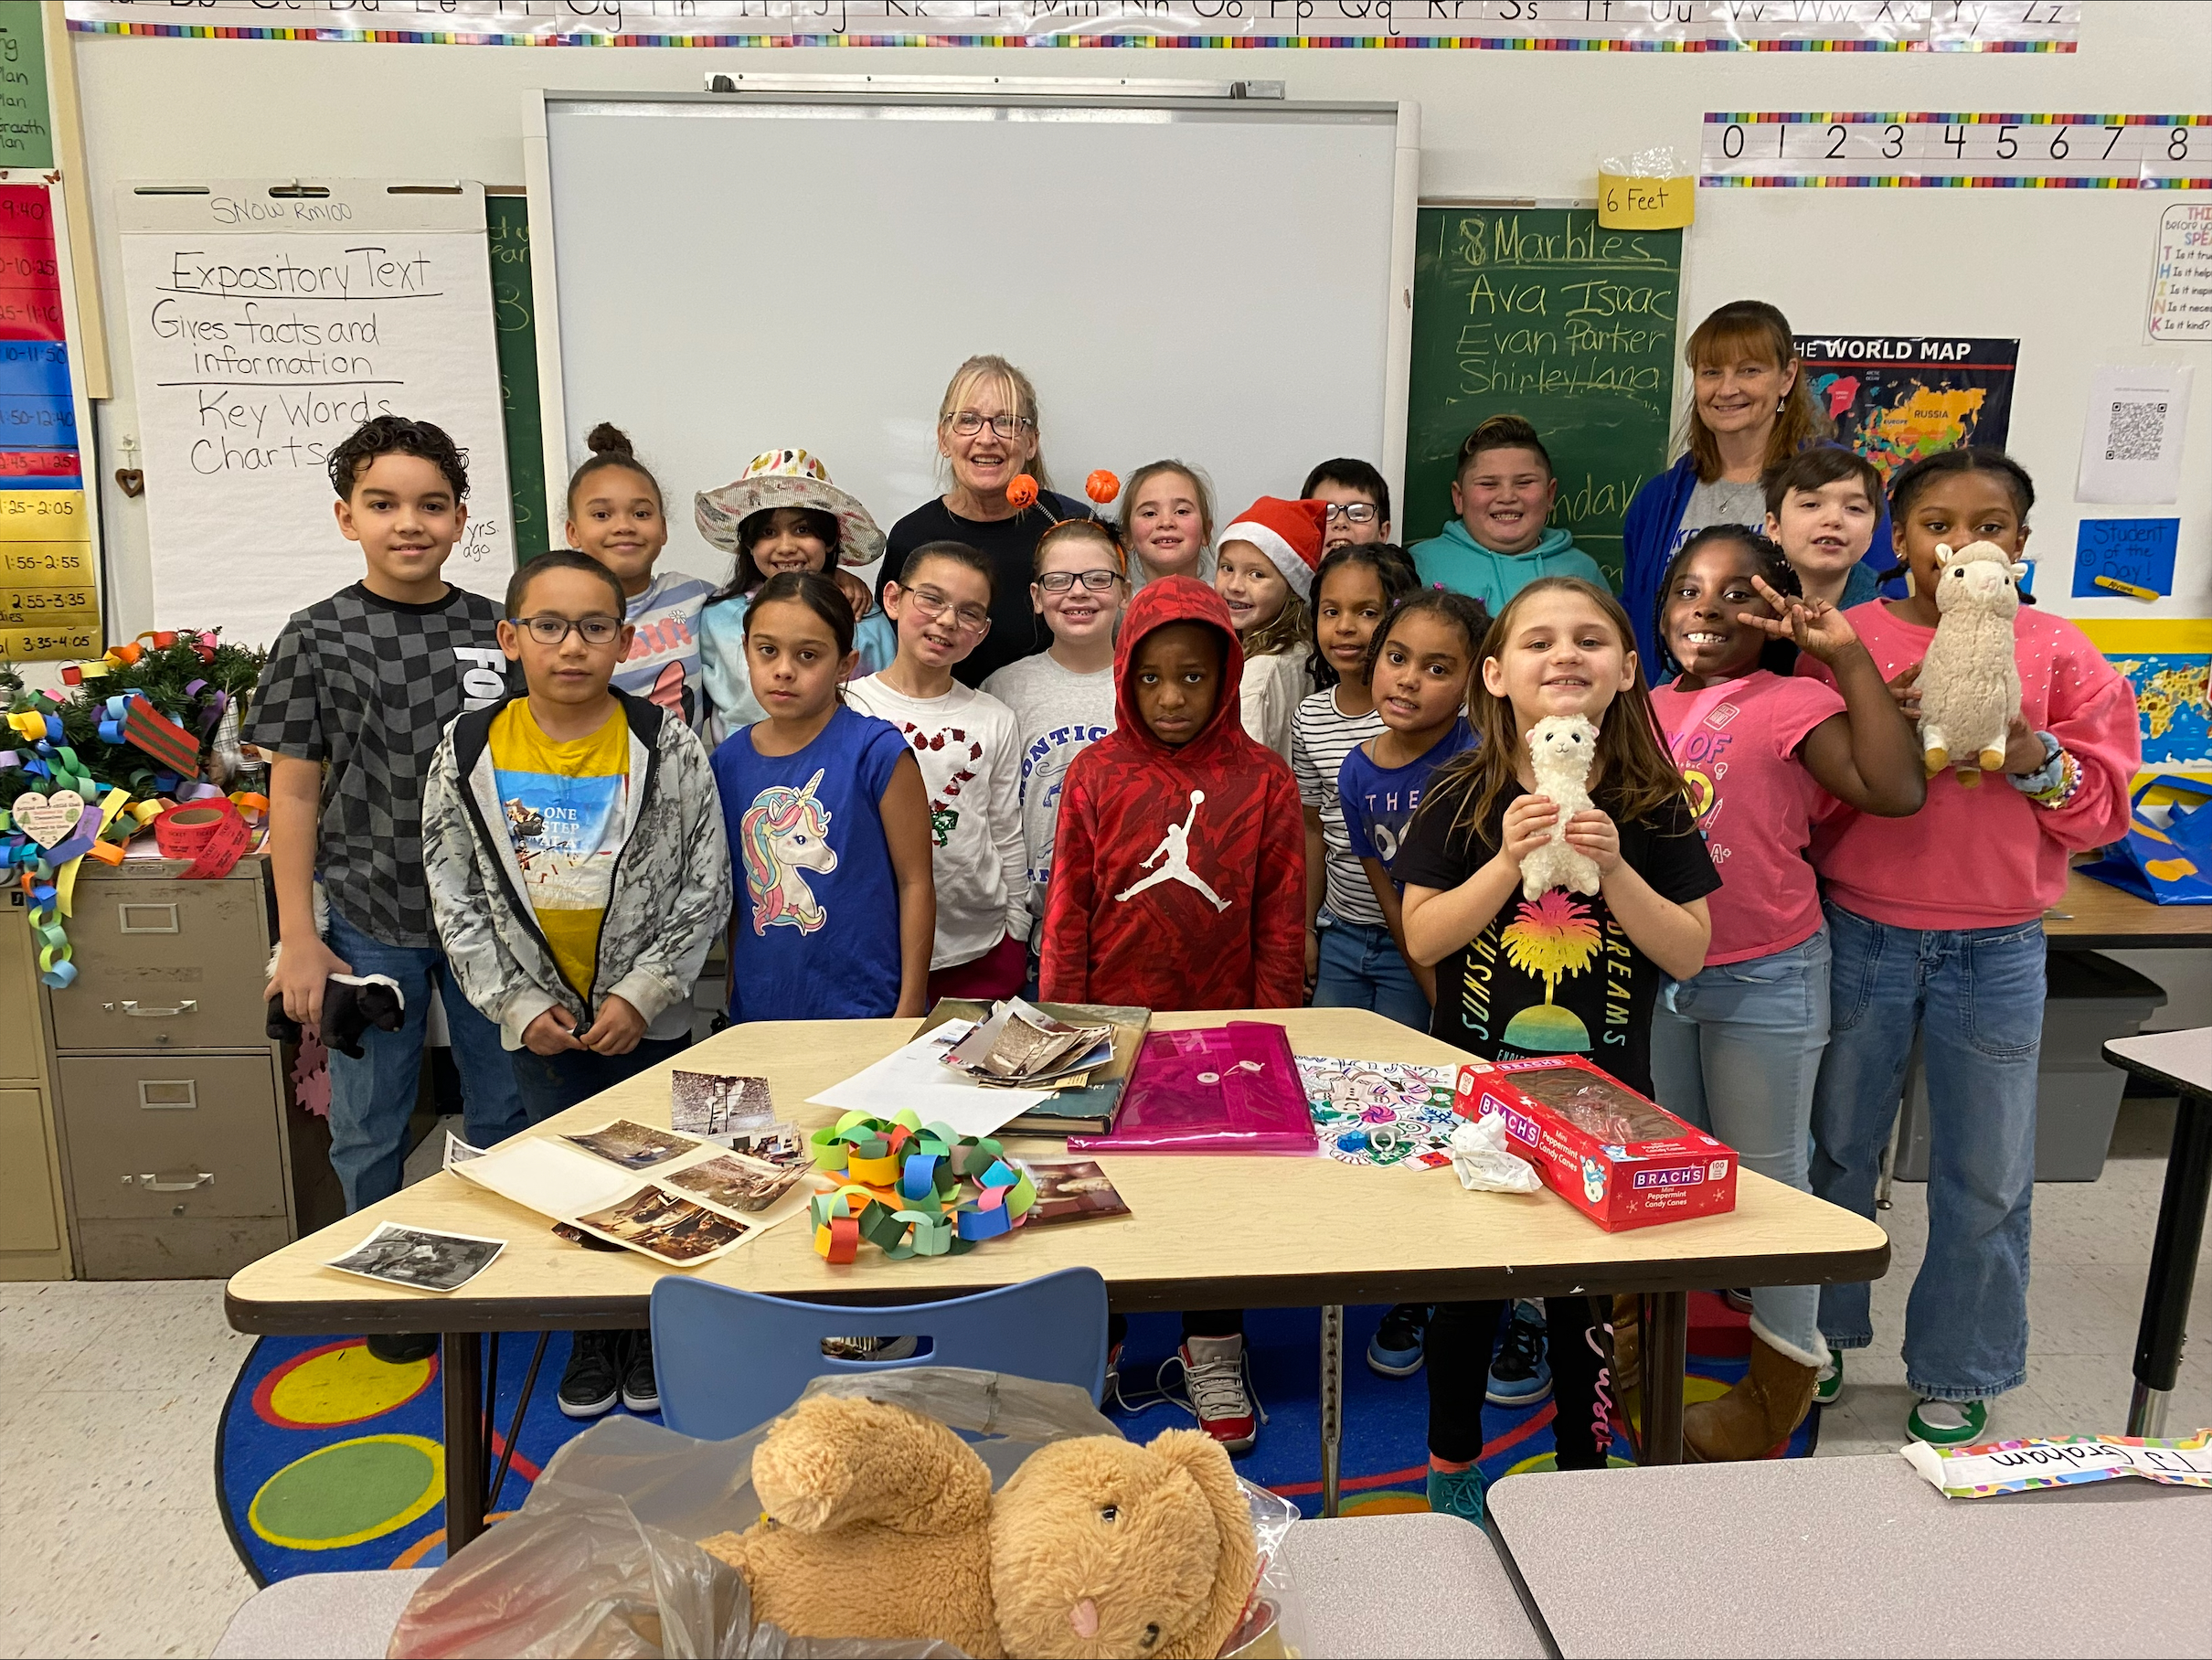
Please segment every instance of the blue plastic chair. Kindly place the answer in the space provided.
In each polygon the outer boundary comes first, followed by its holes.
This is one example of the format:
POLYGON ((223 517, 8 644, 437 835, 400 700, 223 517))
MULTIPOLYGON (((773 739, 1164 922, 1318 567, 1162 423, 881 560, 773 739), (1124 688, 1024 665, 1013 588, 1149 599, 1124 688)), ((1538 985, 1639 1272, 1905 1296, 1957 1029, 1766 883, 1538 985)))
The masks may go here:
POLYGON ((942 1302, 887 1306, 826 1305, 773 1297, 676 1275, 658 1279, 650 1298, 654 1367, 665 1425, 695 1439, 723 1440, 746 1432, 791 1407, 812 1378, 938 1365, 999 1372, 1081 1387, 1096 1403, 1102 1390, 1107 1350, 1108 1298, 1104 1281, 1090 1268, 1070 1268, 1016 1285, 942 1302), (924 1339, 911 1359, 860 1362, 825 1356, 820 1344, 826 1336, 904 1335, 924 1339))

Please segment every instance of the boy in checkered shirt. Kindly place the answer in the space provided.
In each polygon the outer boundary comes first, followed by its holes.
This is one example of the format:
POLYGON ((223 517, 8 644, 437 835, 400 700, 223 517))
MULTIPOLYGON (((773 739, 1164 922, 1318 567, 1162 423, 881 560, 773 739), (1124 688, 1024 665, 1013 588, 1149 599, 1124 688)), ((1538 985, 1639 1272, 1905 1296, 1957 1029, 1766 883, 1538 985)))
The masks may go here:
POLYGON ((282 942, 271 987, 293 1020, 317 1020, 330 974, 389 974, 405 995, 405 1020, 398 1032, 367 1031, 361 1060, 331 1052, 331 1157, 351 1212, 399 1190, 432 985, 441 999, 463 1092, 467 1139, 482 1147, 523 1126, 523 1110, 496 1027, 468 1004, 447 968, 431 915, 421 848, 422 788, 445 728, 463 711, 495 702, 505 691, 497 602, 443 581, 440 572, 467 523, 465 456, 440 427, 388 415, 367 421, 330 453, 339 530, 363 548, 364 579, 291 617, 264 666, 242 737, 273 754, 270 841, 282 942), (318 932, 318 885, 328 920, 318 932))

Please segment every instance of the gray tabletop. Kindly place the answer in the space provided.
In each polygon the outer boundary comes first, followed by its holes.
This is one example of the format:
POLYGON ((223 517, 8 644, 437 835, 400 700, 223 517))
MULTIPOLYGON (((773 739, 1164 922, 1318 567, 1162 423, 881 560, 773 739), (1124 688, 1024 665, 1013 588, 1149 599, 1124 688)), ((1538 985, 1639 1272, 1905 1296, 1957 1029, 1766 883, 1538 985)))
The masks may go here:
POLYGON ((2212 1655, 2212 1623, 2206 1620, 2200 1589, 2212 1575, 2212 1493, 2130 1480, 1969 1500, 1945 1499, 1894 1455, 1517 1475, 1490 1492, 1492 1522, 1564 1656, 2212 1655), (1635 1563, 1636 1595, 1626 1599, 1605 1589, 1611 1570, 1635 1563))
MULTIPOLYGON (((1303 1607, 1307 1653, 1315 1655, 1539 1660, 1546 1653, 1485 1534, 1456 1516, 1414 1514, 1297 1524, 1288 1533, 1283 1556, 1303 1607)), ((244 1603, 213 1652, 217 1660, 381 1660, 406 1602, 431 1570, 306 1575, 275 1582, 244 1603)))
POLYGON ((2212 1027, 2181 1031, 2157 1033, 2113 1040, 2104 1045, 2107 1058, 2140 1075, 2163 1080, 2180 1089, 2202 1094, 2212 1093, 2212 1027))

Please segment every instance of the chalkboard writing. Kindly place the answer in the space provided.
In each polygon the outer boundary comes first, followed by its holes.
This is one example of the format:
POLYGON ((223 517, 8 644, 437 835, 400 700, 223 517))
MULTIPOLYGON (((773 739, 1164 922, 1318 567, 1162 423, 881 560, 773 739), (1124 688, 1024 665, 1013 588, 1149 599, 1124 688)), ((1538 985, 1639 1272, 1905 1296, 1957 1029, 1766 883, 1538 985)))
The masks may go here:
POLYGON ((1588 209, 1423 208, 1420 215, 1405 496, 1396 534, 1407 543, 1436 535, 1451 515, 1450 493, 1459 445, 1481 420, 1499 412, 1523 415, 1537 428, 1552 456, 1560 488, 1553 518, 1619 582, 1624 513, 1639 484, 1665 464, 1676 346, 1681 231, 1609 231, 1588 209))
POLYGON ((52 168, 54 160, 40 5, 34 0, 0 0, 0 167, 33 169, 52 168))
POLYGON ((522 562, 548 550, 552 528, 546 524, 546 500, 526 198, 517 195, 486 195, 485 203, 498 360, 516 559, 522 562))

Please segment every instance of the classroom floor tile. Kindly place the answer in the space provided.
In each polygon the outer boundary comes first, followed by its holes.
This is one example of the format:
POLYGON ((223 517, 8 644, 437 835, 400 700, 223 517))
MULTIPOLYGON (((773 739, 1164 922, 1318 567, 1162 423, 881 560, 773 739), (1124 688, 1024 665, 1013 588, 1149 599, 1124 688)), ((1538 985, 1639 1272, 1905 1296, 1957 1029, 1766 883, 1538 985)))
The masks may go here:
MULTIPOLYGON (((252 1589, 219 1522, 213 1490, 213 1426, 250 1342, 224 1325, 220 1282, 175 1282, 0 1284, 0 1488, 12 1498, 0 1527, 0 1655, 205 1655, 252 1589)), ((2028 1383, 1993 1406, 1991 1434, 2012 1437, 2122 1429, 2132 1382, 2130 1364, 2172 1115, 2171 1102, 2128 1102, 2102 1179, 2094 1184, 2046 1184, 2037 1189, 2028 1383)), ((1845 1398, 1823 1415, 1822 1455, 1888 1452, 1899 1446, 1912 1402, 1900 1354, 1905 1304, 1926 1242, 1925 1186, 1898 1182, 1882 1220, 1893 1238, 1892 1272, 1872 1288, 1876 1343, 1847 1357, 1845 1398)), ((2167 1419, 2175 1433, 2212 1424, 2212 1240, 2200 1261, 2191 1320, 2201 1351, 2184 1369, 2167 1419)))

